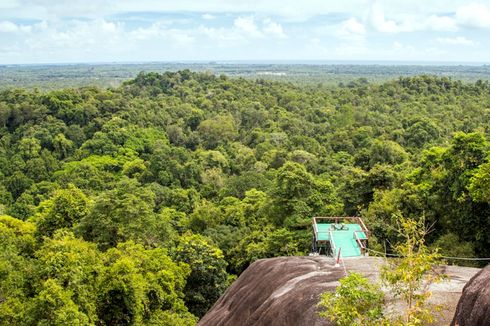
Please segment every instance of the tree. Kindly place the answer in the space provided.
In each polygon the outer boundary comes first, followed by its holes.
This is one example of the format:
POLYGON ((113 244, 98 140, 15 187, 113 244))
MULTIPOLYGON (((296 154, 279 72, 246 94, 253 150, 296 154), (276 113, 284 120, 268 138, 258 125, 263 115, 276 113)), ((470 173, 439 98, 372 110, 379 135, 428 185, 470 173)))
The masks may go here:
POLYGON ((203 236, 186 232, 180 239, 178 245, 175 249, 173 255, 176 261, 185 263, 189 265, 191 269, 191 273, 188 277, 184 292, 186 305, 191 313, 201 318, 208 310, 213 305, 228 286, 228 276, 226 272, 226 268, 227 264, 220 249, 210 244, 203 236))
POLYGON ((400 164, 406 160, 408 156, 403 147, 396 142, 387 140, 375 140, 371 146, 368 153, 369 161, 368 159, 367 165, 361 164, 363 168, 369 169, 378 164, 384 164, 393 165, 400 164))
POLYGON ((237 242, 232 250, 233 253, 231 261, 234 269, 240 272, 242 271, 252 263, 258 259, 282 256, 293 256, 300 253, 300 242, 296 234, 284 228, 275 229, 270 224, 262 228, 254 230, 246 235, 237 240, 237 242))
POLYGON ((114 189, 106 191, 96 198, 92 210, 81 221, 77 230, 86 240, 96 242, 101 250, 106 250, 111 247, 116 247, 118 243, 124 242, 130 240, 150 246, 161 244, 168 239, 160 239, 158 227, 159 220, 157 216, 154 212, 155 198, 154 194, 148 189, 141 186, 135 179, 123 179, 120 183, 116 184, 114 189))
POLYGON ((149 250, 131 241, 119 244, 117 248, 111 248, 104 255, 103 259, 104 265, 99 281, 99 295, 97 303, 98 309, 98 317, 105 325, 131 325, 152 324, 169 326, 174 325, 195 325, 196 319, 187 310, 182 299, 184 295, 184 287, 191 268, 186 264, 173 262, 167 254, 165 250, 160 248, 149 250))
POLYGON ((64 134, 60 133, 54 137, 53 142, 54 151, 60 159, 63 159, 69 156, 73 150, 74 146, 74 144, 72 140, 66 138, 64 134))
POLYGON ((56 191, 51 199, 42 202, 38 208, 38 212, 32 219, 36 224, 36 235, 39 239, 44 236, 51 237, 56 230, 62 228, 70 228, 77 224, 86 217, 90 210, 91 203, 84 193, 74 186, 70 184, 67 189, 61 189, 56 191))
POLYGON ((188 226, 193 232, 201 232, 210 227, 214 227, 222 222, 222 215, 217 205, 212 202, 205 200, 203 200, 199 203, 195 205, 193 213, 190 216, 188 226))
POLYGON ((40 320, 47 324, 62 325, 66 324, 93 325, 98 321, 97 311, 98 277, 102 267, 101 256, 97 249, 95 244, 78 239, 70 232, 60 230, 54 234, 53 239, 47 239, 36 253, 37 264, 34 283, 42 286, 40 290, 32 300, 32 310, 29 314, 33 321, 40 320))
POLYGON ((27 315, 28 308, 26 290, 32 287, 31 277, 34 266, 32 256, 36 248, 34 234, 35 227, 32 223, 23 221, 9 216, 0 216, 0 318, 0 324, 5 325, 17 325, 23 323, 27 315))
POLYGON ((34 298, 27 313, 26 320, 26 324, 33 324, 51 326, 75 325, 78 326, 93 325, 85 314, 79 310, 76 304, 71 299, 71 293, 66 291, 57 283, 53 280, 49 279, 42 284, 41 290, 38 295, 34 298))
POLYGON ((283 225, 289 226, 294 225, 301 225, 308 222, 312 215, 328 215, 333 214, 339 211, 341 206, 338 200, 332 183, 328 180, 317 179, 307 171, 305 167, 298 163, 288 162, 278 170, 275 183, 273 207, 275 218, 275 223, 280 226, 283 225))
POLYGON ((198 130, 201 136, 204 141, 206 148, 212 149, 216 147, 219 143, 223 141, 232 140, 236 137, 237 133, 236 129, 235 122, 232 116, 228 115, 219 115, 209 119, 202 121, 199 125, 198 130))
POLYGON ((323 293, 318 306, 321 311, 319 315, 330 320, 339 326, 362 325, 381 325, 386 323, 383 313, 384 294, 381 290, 379 285, 370 283, 370 280, 357 273, 351 273, 340 280, 340 284, 336 289, 334 293, 328 292, 323 293))
POLYGON ((39 156, 41 149, 41 145, 39 140, 35 138, 29 138, 25 137, 27 138, 22 138, 18 146, 19 154, 26 160, 37 157, 39 156))
POLYGON ((475 201, 484 202, 490 204, 490 162, 488 162, 479 166, 479 167, 475 174, 471 177, 470 181, 469 190, 472 197, 475 201))
POLYGON ((7 187, 7 188, 12 195, 14 199, 16 199, 21 196, 22 193, 26 190, 33 184, 33 180, 29 178, 23 173, 19 171, 16 171, 16 172, 7 178, 6 177, 5 183, 7 187))
POLYGON ((483 133, 456 133, 453 138, 451 144, 441 155, 439 163, 429 169, 438 173, 432 173, 429 179, 432 192, 431 205, 439 218, 442 226, 448 231, 459 235, 461 240, 474 242, 476 255, 487 256, 490 252, 490 235, 485 230, 490 212, 490 203, 485 201, 486 188, 484 181, 487 168, 485 164, 488 156, 488 143, 483 133))
POLYGON ((430 297, 431 293, 428 288, 431 283, 438 282, 444 278, 443 274, 437 272, 435 268, 440 261, 441 257, 437 250, 432 253, 425 244, 425 237, 428 231, 424 223, 424 218, 417 221, 399 216, 398 218, 400 225, 398 231, 404 240, 394 247, 395 253, 400 257, 388 260, 386 265, 382 267, 381 278, 383 283, 389 287, 391 293, 396 297, 400 297, 406 305, 403 313, 400 317, 404 325, 424 325, 431 324, 434 320, 433 309, 438 310, 439 306, 431 307, 427 307, 427 301, 430 297))
POLYGON ((121 169, 123 164, 112 157, 108 156, 91 155, 92 156, 76 161, 65 163, 60 170, 56 171, 53 175, 56 182, 62 185, 72 184, 81 189, 91 191, 98 191, 107 189, 121 177, 118 173, 121 169))

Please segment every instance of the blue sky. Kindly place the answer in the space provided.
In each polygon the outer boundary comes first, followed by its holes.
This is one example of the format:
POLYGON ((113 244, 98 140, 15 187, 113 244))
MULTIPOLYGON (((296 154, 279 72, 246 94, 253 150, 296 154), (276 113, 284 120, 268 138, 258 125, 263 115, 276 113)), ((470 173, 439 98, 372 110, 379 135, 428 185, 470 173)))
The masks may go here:
POLYGON ((363 0, 183 0, 161 1, 141 0, 0 0, 0 64, 25 63, 120 62, 145 61, 302 60, 419 61, 490 62, 490 1, 424 0, 399 1, 363 0))

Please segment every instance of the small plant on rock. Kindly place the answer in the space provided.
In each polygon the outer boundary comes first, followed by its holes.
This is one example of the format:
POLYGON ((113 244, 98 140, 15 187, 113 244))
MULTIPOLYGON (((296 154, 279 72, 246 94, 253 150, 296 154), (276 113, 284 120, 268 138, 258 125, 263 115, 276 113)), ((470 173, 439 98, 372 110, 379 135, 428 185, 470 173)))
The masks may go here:
POLYGON ((368 279, 357 273, 352 273, 340 280, 340 284, 334 293, 328 292, 322 294, 319 306, 321 310, 320 316, 329 319, 336 324, 340 326, 363 325, 378 325, 382 324, 384 319, 383 312, 384 295, 378 284, 371 284, 368 279))
POLYGON ((414 326, 432 324, 435 320, 435 312, 440 310, 441 306, 429 306, 427 301, 431 296, 429 286, 440 281, 445 278, 445 275, 438 273, 435 267, 441 260, 441 255, 436 251, 430 251, 425 244, 425 237, 428 231, 424 223, 424 218, 418 221, 399 217, 400 225, 398 231, 404 240, 394 247, 394 252, 400 257, 388 260, 386 265, 382 267, 381 278, 383 283, 389 290, 393 296, 401 298, 406 305, 402 315, 394 319, 395 324, 409 325, 414 326))

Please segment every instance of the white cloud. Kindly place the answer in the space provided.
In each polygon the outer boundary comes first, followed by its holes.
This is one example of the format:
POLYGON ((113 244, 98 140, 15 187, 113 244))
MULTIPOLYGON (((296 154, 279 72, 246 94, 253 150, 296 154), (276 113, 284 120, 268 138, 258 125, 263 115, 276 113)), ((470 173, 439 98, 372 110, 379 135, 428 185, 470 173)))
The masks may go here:
POLYGON ((241 33, 237 33, 235 30, 231 29, 221 28, 207 27, 202 25, 197 29, 197 33, 201 36, 207 37, 207 38, 212 41, 208 44, 212 46, 217 46, 222 48, 225 47, 236 46, 243 43, 245 40, 241 33))
POLYGON ((242 16, 238 17, 234 20, 234 27, 252 36, 258 37, 262 36, 262 34, 259 30, 256 24, 253 16, 241 17, 242 16))
POLYGON ((281 38, 287 38, 287 36, 284 32, 283 28, 281 27, 283 26, 278 23, 274 22, 270 19, 265 19, 263 22, 263 26, 262 31, 266 34, 274 37, 281 38))
POLYGON ((212 20, 216 19, 216 16, 212 15, 208 13, 204 13, 206 14, 202 14, 201 17, 202 19, 207 20, 212 20))
POLYGON ((479 3, 472 3, 459 7, 456 11, 456 19, 460 24, 473 27, 481 27, 486 28, 490 27, 490 10, 485 4, 479 3))
POLYGON ((29 25, 19 25, 14 23, 10 21, 0 21, 0 32, 6 33, 13 32, 24 32, 29 33, 32 29, 33 28, 29 25))
POLYGON ((273 21, 269 18, 265 18, 262 22, 260 27, 256 24, 254 16, 239 16, 233 21, 233 26, 238 33, 242 33, 245 38, 263 38, 268 36, 275 38, 288 38, 284 31, 282 25, 278 23, 273 21))
POLYGON ((399 53, 401 52, 405 53, 412 52, 416 51, 416 50, 413 46, 405 44, 399 41, 395 41, 394 43, 393 41, 393 52, 399 53))
POLYGON ((177 46, 188 46, 195 42, 195 38, 190 31, 179 29, 170 29, 166 31, 164 35, 163 35, 165 39, 172 41, 172 45, 177 46))
POLYGON ((458 36, 456 37, 451 38, 449 37, 441 37, 436 39, 437 42, 443 44, 455 45, 459 45, 474 46, 475 44, 475 42, 462 36, 458 36))
MULTIPOLYGON (((274 16, 289 21, 305 21, 314 16, 334 14, 347 14, 358 17, 363 16, 370 6, 371 0, 328 1, 324 0, 232 0, 205 0, 200 1, 192 0, 158 0, 117 0, 95 0, 85 1, 63 0, 0 0, 0 19, 8 20, 12 17, 27 19, 54 20, 72 17, 88 18, 93 19, 128 13, 137 13, 158 12, 162 13, 183 12, 195 12, 210 18, 217 14, 230 13, 234 14, 253 13, 259 16, 274 16)), ((381 0, 389 19, 382 17, 377 22, 381 30, 391 31, 396 30, 402 22, 398 16, 402 14, 411 15, 415 17, 425 17, 430 15, 444 16, 448 13, 454 13, 458 9, 461 20, 472 23, 472 19, 467 17, 480 17, 475 21, 487 27, 485 17, 488 13, 488 0, 468 4, 466 0, 449 0, 431 1, 423 0, 395 1, 381 0)))
POLYGON ((384 33, 397 33, 404 32, 427 31, 456 31, 459 29, 457 20, 453 16, 432 14, 428 15, 424 15, 424 13, 416 14, 398 14, 396 19, 387 19, 385 16, 384 9, 377 1, 373 1, 368 15, 369 21, 374 30, 384 33))
POLYGON ((365 26, 355 18, 351 18, 347 20, 346 20, 341 23, 341 32, 346 35, 364 35, 366 31, 365 26))
POLYGON ((426 18, 424 23, 420 24, 420 27, 425 27, 425 29, 427 29, 437 31, 454 31, 458 30, 457 22, 456 21, 453 17, 445 16, 430 15, 430 16, 426 18))
POLYGON ((102 30, 102 31, 106 32, 113 33, 117 31, 117 27, 115 23, 111 22, 108 22, 104 20, 100 22, 100 26, 102 30))
POLYGON ((371 6, 369 14, 369 18, 370 22, 374 29, 380 32, 389 33, 396 33, 402 31, 402 27, 398 23, 393 20, 389 20, 385 19, 383 8, 377 2, 373 2, 371 6))
POLYGON ((1 21, 0 24, 0 32, 14 32, 18 30, 18 26, 15 24, 9 21, 1 21))
POLYGON ((266 0, 208 0, 204 1, 188 0, 181 0, 177 1, 165 0, 158 1, 150 0, 141 0, 137 1, 127 0, 118 0, 114 7, 118 11, 126 12, 131 11, 143 12, 148 11, 173 12, 196 12, 213 14, 222 13, 255 13, 262 16, 278 16, 289 21, 304 21, 319 14, 339 13, 347 11, 351 8, 358 8, 358 13, 362 13, 364 0, 352 0, 348 3, 339 1, 311 0, 266 0))
POLYGON ((145 41, 166 40, 171 42, 171 45, 180 46, 186 46, 192 44, 195 40, 191 30, 183 29, 172 28, 170 23, 166 21, 160 21, 155 23, 148 27, 144 28, 140 27, 128 33, 130 39, 137 41, 145 41))
POLYGON ((32 50, 49 52, 55 50, 60 51, 60 49, 67 50, 75 49, 81 52, 89 52, 96 51, 100 48, 106 49, 110 46, 114 46, 123 44, 123 26, 100 19, 91 21, 75 21, 71 22, 67 25, 56 25, 43 22, 35 25, 34 33, 29 34, 29 37, 25 39, 25 44, 32 50))

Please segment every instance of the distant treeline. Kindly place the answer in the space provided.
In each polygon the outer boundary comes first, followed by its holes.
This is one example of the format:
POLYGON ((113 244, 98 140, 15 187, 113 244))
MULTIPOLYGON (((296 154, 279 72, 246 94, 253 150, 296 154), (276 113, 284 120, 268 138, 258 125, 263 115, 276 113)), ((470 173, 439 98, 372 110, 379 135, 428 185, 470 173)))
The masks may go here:
POLYGON ((0 89, 15 87, 46 90, 62 89, 68 87, 95 86, 104 87, 117 87, 127 80, 135 77, 140 71, 153 72, 177 71, 187 69, 194 71, 209 72, 218 76, 222 74, 232 77, 242 77, 248 79, 264 79, 274 81, 291 82, 297 85, 322 86, 336 86, 340 84, 348 84, 362 77, 370 82, 382 83, 402 76, 406 77, 425 74, 443 77, 449 77, 466 82, 475 82, 479 80, 490 80, 490 65, 425 65, 395 64, 323 64, 312 62, 308 64, 304 63, 287 64, 283 63, 224 63, 210 62, 208 63, 150 63, 92 64, 38 65, 0 65, 0 89))

